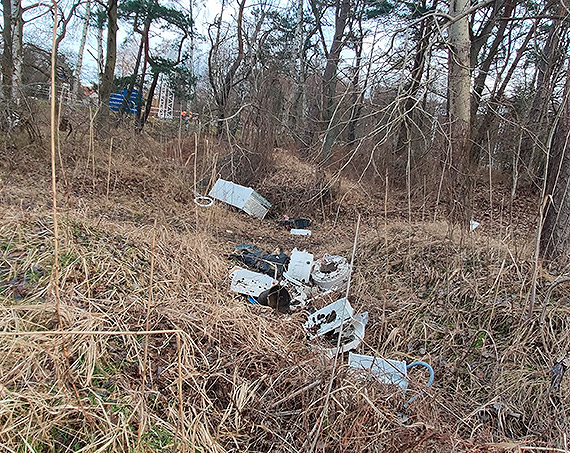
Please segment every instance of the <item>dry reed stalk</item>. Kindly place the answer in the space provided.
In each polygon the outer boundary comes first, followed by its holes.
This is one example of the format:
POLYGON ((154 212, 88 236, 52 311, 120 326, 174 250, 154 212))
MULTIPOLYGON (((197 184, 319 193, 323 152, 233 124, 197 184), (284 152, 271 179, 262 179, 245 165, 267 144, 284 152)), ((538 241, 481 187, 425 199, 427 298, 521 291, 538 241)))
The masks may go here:
MULTIPOLYGON (((154 269, 155 256, 156 236, 157 218, 154 221, 152 232, 152 242, 150 254, 150 269, 149 282, 148 297, 146 307, 145 330, 149 331, 151 308, 153 301, 153 291, 154 269)), ((141 391, 144 395, 146 391, 145 384, 148 362, 148 337, 145 336, 143 369, 142 374, 142 386, 141 391)))
MULTIPOLYGON (((57 11, 58 5, 57 0, 52 0, 54 18, 53 19, 51 66, 50 127, 51 129, 50 139, 51 151, 51 172, 52 194, 52 211, 54 243, 53 287, 56 304, 56 311, 59 329, 63 327, 59 289, 59 233, 58 229, 56 165, 56 94, 56 86, 55 82, 56 72, 56 49, 58 16, 57 11)), ((66 364, 66 373, 72 386, 75 396, 83 414, 88 422, 93 426, 93 421, 82 405, 80 396, 71 373, 70 360, 65 340, 62 338, 62 352, 64 356, 66 364)))
MULTIPOLYGON (((337 341, 333 365, 324 401, 323 407, 321 411, 321 415, 318 422, 315 426, 314 432, 310 434, 315 436, 310 447, 311 452, 315 451, 323 423, 328 413, 328 406, 331 395, 333 384, 335 378, 338 365, 339 352, 340 350, 344 323, 341 323, 337 341)), ((350 266, 353 270, 355 256, 357 247, 358 236, 360 224, 360 216, 359 214, 357 221, 350 266)), ((352 275, 352 272, 348 278, 345 296, 345 302, 342 310, 341 319, 344 319, 346 302, 349 294, 352 275)))
POLYGON ((111 137, 109 148, 108 159, 108 167, 106 185, 106 196, 107 200, 109 198, 110 188, 111 165, 112 161, 112 155, 113 143, 114 137, 111 137))

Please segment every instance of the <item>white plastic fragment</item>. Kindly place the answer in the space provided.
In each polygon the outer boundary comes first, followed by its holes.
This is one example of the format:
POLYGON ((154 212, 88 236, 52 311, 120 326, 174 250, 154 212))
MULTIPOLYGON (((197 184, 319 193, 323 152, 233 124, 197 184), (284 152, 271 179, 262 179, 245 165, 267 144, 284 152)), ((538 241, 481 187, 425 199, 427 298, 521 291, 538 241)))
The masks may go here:
POLYGON ((311 230, 305 229, 296 229, 294 228, 290 230, 291 235, 310 236, 312 235, 311 230))
POLYGON ((266 274, 263 274, 252 271, 236 266, 228 273, 231 278, 231 284, 230 289, 237 293, 254 297, 258 297, 262 292, 267 290, 276 285, 278 282, 266 274))
POLYGON ((312 273, 311 273, 313 280, 318 287, 322 289, 335 291, 345 289, 351 273, 351 267, 346 258, 340 256, 325 254, 322 259, 317 260, 314 265, 312 273))
POLYGON ((398 385, 404 390, 408 388, 407 369, 406 362, 382 358, 366 355, 355 354, 351 352, 349 355, 348 363, 350 367, 360 372, 368 373, 372 375, 382 383, 398 385))
POLYGON ((305 307, 310 299, 314 294, 313 288, 293 282, 285 279, 282 283, 288 290, 291 297, 290 305, 290 309, 294 311, 300 308, 305 307))
POLYGON ((194 203, 198 205, 200 207, 210 207, 213 205, 214 201, 211 197, 201 196, 196 196, 194 199, 194 203))
POLYGON ((346 298, 342 298, 333 303, 326 306, 310 315, 304 325, 304 328, 311 340, 323 335, 336 329, 346 322, 352 320, 353 316, 353 309, 346 298))
POLYGON ((472 220, 470 222, 470 230, 471 232, 475 230, 476 228, 480 226, 480 223, 476 221, 472 220))
POLYGON ((219 178, 208 194, 209 197, 222 201, 238 208, 249 214, 257 217, 263 219, 271 206, 269 202, 251 188, 242 186, 229 181, 219 178))
POLYGON ((290 261, 287 270, 284 274, 284 277, 289 280, 295 282, 295 281, 308 284, 313 264, 314 255, 304 250, 302 252, 294 248, 291 254, 290 261))
MULTIPOLYGON (((342 333, 339 354, 355 349, 359 346, 363 339, 365 334, 365 327, 368 321, 368 311, 354 316, 350 322, 343 324, 342 333)), ((332 340, 335 346, 325 350, 327 356, 332 359, 337 353, 337 348, 336 346, 341 328, 339 327, 333 331, 332 340)))

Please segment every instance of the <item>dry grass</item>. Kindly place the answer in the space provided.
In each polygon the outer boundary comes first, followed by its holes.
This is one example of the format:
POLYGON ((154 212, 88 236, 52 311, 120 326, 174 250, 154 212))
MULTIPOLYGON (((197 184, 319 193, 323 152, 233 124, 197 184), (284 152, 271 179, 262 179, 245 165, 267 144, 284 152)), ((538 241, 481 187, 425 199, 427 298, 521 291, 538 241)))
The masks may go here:
MULTIPOLYGON (((437 222, 409 223, 401 220, 406 198, 390 193, 388 227, 384 230, 384 192, 365 194, 344 178, 335 183, 281 149, 270 158, 273 166, 260 180, 258 190, 276 203, 281 214, 306 214, 315 221, 312 238, 294 239, 270 220, 260 221, 221 206, 201 210, 193 204, 193 145, 182 156, 167 158, 173 145, 117 131, 111 162, 106 141, 97 142, 94 151, 78 147, 79 137, 64 143, 60 170, 60 292, 65 333, 59 333, 53 295, 53 237, 49 209, 49 173, 46 156, 23 156, 18 167, 3 168, 0 202, 0 446, 6 451, 85 451, 294 452, 307 450, 316 435, 318 452, 431 451, 540 451, 564 451, 569 424, 564 408, 568 403, 566 380, 557 406, 546 393, 550 384, 549 370, 556 359, 570 348, 570 326, 564 286, 557 287, 547 308, 544 328, 524 318, 532 269, 529 233, 501 223, 483 226, 473 236, 450 239, 447 224, 437 222), (344 365, 337 370, 323 432, 313 430, 322 410, 333 364, 307 346, 302 328, 304 313, 285 316, 251 305, 228 291, 226 256, 238 242, 252 242, 265 249, 303 245, 318 255, 328 252, 350 255, 355 212, 365 212, 351 296, 354 308, 371 312, 366 338, 359 351, 407 361, 424 360, 436 367, 436 382, 424 397, 405 410, 406 399, 422 388, 423 376, 412 375, 415 382, 407 396, 391 388, 353 378, 344 365), (154 279, 150 282, 152 223, 158 219, 154 257, 154 279), (149 364, 143 385, 144 345, 148 339, 149 364), (64 340, 71 360, 68 370, 61 349, 64 340), (150 317, 146 317, 150 284, 153 290, 150 317), (328 187, 327 198, 314 198, 322 187, 328 187), (73 393, 72 383, 78 388, 79 401, 73 393)), ((226 151, 219 145, 199 143, 198 180, 208 181, 226 151)), ((541 275, 541 295, 545 292, 550 276, 541 275)), ((541 298, 536 307, 536 320, 545 306, 541 298)))

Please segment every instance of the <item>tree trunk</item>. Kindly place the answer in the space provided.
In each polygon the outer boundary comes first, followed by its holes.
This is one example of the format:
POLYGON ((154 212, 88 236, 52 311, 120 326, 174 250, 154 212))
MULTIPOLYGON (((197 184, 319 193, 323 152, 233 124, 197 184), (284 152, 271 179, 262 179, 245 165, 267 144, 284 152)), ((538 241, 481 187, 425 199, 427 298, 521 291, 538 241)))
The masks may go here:
POLYGON ((144 114, 140 126, 141 131, 150 114, 152 107, 152 103, 158 82, 160 76, 160 72, 158 71, 153 74, 153 78, 150 86, 146 103, 144 114))
POLYGON ((295 72, 296 91, 292 110, 293 112, 289 119, 290 125, 293 131, 297 132, 302 125, 304 121, 306 102, 305 79, 305 42, 303 30, 304 16, 304 0, 297 0, 297 11, 295 35, 294 39, 296 51, 295 72))
POLYGON ((350 8, 350 0, 342 0, 341 4, 337 6, 335 17, 335 30, 330 50, 328 53, 327 60, 323 76, 323 104, 321 112, 322 125, 325 131, 325 135, 322 154, 322 161, 325 162, 330 158, 332 147, 338 135, 338 127, 334 122, 334 115, 336 107, 335 96, 336 98, 337 70, 341 52, 344 46, 344 33, 350 8))
POLYGON ((563 112, 558 122, 549 152, 546 186, 546 194, 550 201, 548 205, 540 239, 540 256, 549 261, 555 261, 562 266, 570 263, 570 145, 570 61, 569 59, 565 86, 563 112))
MULTIPOLYGON (((143 30, 141 34, 141 38, 133 72, 131 80, 128 87, 121 106, 119 111, 122 116, 127 111, 132 93, 137 82, 137 78, 142 58, 142 55, 145 44, 144 36, 146 36, 150 27, 150 21, 147 21, 144 26, 143 30)), ((135 25, 137 20, 135 17, 135 25)))
POLYGON ((360 89, 360 76, 362 55, 363 41, 364 35, 361 29, 357 41, 355 44, 355 56, 356 60, 352 80, 351 82, 353 91, 352 96, 352 104, 348 126, 347 140, 349 145, 353 145, 356 140, 356 130, 362 107, 362 92, 360 89))
POLYGON ((149 14, 148 23, 148 27, 145 26, 145 29, 141 39, 144 46, 143 49, 144 57, 139 86, 138 88, 136 108, 136 121, 138 130, 142 130, 142 101, 144 98, 144 86, 149 59, 149 40, 150 24, 152 20, 149 14))
MULTIPOLYGON (((461 224, 464 228, 468 228, 472 213, 471 203, 474 167, 471 156, 470 135, 470 84, 471 80, 470 53, 469 17, 465 16, 452 24, 449 30, 449 69, 448 92, 450 132, 451 155, 449 161, 449 172, 447 184, 447 190, 449 215, 452 222, 461 224)), ((450 15, 455 18, 470 7, 469 0, 452 0, 450 10, 450 15)))
POLYGON ((537 154, 537 147, 547 139, 542 132, 546 130, 548 103, 554 91, 557 76, 563 66, 564 58, 560 48, 562 38, 568 26, 564 19, 566 12, 564 2, 560 2, 553 20, 542 52, 539 56, 537 64, 536 90, 526 122, 525 132, 520 152, 520 158, 530 177, 534 180, 540 179, 537 173, 543 173, 535 170, 543 168, 542 152, 537 154))
POLYGON ((118 8, 117 0, 108 0, 107 9, 107 13, 108 19, 107 24, 107 36, 106 57, 105 66, 100 89, 100 102, 101 106, 99 111, 101 119, 106 118, 108 116, 110 96, 113 88, 114 76, 116 60, 117 42, 117 30, 118 8))
MULTIPOLYGON (((406 97, 402 114, 402 121, 400 126, 396 143, 396 155, 404 155, 410 150, 411 144, 411 131, 414 125, 413 116, 414 107, 418 101, 416 96, 420 88, 426 64, 430 46, 430 41, 432 33, 433 23, 431 16, 421 21, 418 32, 418 40, 414 57, 413 66, 410 75, 410 82, 405 86, 404 93, 406 97)), ((423 1, 421 6, 425 11, 427 2, 423 1)), ((438 3, 434 1, 434 7, 438 3)))
POLYGON ((23 15, 21 0, 12 0, 13 39, 13 56, 14 66, 12 90, 13 99, 18 103, 22 94, 22 82, 23 60, 24 59, 23 52, 23 29, 24 23, 22 13, 23 15))
POLYGON ((81 84, 80 80, 83 61, 83 57, 86 44, 87 36, 89 27, 89 23, 91 14, 91 4, 90 0, 88 0, 86 7, 85 20, 82 32, 82 36, 78 53, 78 57, 75 74, 75 78, 72 93, 72 99, 75 99, 79 92, 81 84))
POLYGON ((12 13, 11 0, 2 0, 3 12, 3 39, 2 70, 2 74, 3 96, 5 101, 9 103, 12 99, 12 86, 13 82, 14 66, 12 48, 12 13))
POLYGON ((213 90, 216 103, 218 120, 217 123, 217 133, 220 137, 225 127, 225 120, 228 115, 228 106, 229 96, 233 86, 236 73, 245 57, 243 31, 243 19, 246 0, 240 0, 236 28, 237 26, 237 42, 238 46, 236 58, 226 73, 219 85, 214 74, 216 68, 214 68, 214 53, 219 52, 220 40, 220 30, 222 21, 223 9, 226 2, 222 2, 222 9, 219 16, 219 21, 217 25, 217 34, 216 41, 212 43, 212 48, 210 49, 208 62, 209 72, 209 79, 213 90))
MULTIPOLYGON (((500 46, 503 42, 507 26, 516 6, 515 0, 508 0, 505 4, 499 26, 497 30, 494 34, 494 38, 485 58, 482 62, 474 82, 474 86, 473 95, 471 101, 471 114, 473 118, 475 118, 481 99, 490 68, 497 55, 500 46)), ((475 59, 477 59, 477 55, 475 55, 475 59)))
POLYGON ((102 82, 104 70, 103 40, 103 34, 104 22, 101 17, 104 13, 104 9, 103 6, 99 6, 99 9, 97 13, 97 61, 99 84, 100 88, 102 86, 102 82))
MULTIPOLYGON (((516 69, 523 56, 526 52, 529 44, 537 29, 539 24, 539 20, 535 20, 526 35, 525 38, 520 46, 517 50, 516 55, 508 70, 506 75, 502 78, 501 83, 496 91, 492 95, 489 104, 503 101, 503 96, 516 69)), ((486 140, 487 132, 496 116, 494 109, 489 109, 481 121, 475 136, 475 141, 478 143, 482 143, 486 140)))

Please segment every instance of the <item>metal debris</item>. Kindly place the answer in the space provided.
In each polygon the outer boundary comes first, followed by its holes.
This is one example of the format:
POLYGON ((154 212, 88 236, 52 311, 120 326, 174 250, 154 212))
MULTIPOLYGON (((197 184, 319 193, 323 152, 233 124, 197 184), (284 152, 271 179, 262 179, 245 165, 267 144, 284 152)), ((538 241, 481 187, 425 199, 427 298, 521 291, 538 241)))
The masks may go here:
POLYGON ((236 207, 253 216, 263 219, 271 206, 271 203, 256 192, 251 188, 242 186, 229 181, 224 180, 220 178, 216 182, 210 191, 208 196, 236 207))

